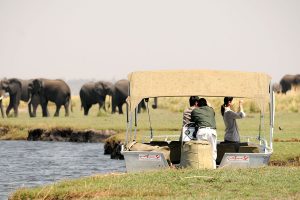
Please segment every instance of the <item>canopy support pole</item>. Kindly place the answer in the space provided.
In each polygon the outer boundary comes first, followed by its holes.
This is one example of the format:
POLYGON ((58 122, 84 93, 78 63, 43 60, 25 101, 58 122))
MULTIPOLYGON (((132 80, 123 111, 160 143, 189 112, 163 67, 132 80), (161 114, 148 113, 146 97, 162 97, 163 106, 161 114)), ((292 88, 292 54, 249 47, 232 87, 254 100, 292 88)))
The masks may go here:
POLYGON ((135 108, 135 125, 134 136, 133 140, 136 141, 137 129, 137 118, 138 112, 138 108, 135 108))
POLYGON ((147 107, 148 117, 150 128, 150 141, 154 140, 153 139, 153 132, 152 128, 150 115, 149 108, 149 98, 145 99, 145 100, 147 104, 146 105, 147 107))
POLYGON ((258 139, 260 143, 261 141, 260 142, 261 139, 261 129, 262 117, 262 113, 260 110, 260 117, 259 130, 259 134, 258 139))
POLYGON ((129 118, 128 107, 128 103, 126 103, 126 132, 125 145, 129 144, 128 143, 128 139, 129 127, 129 118))
POLYGON ((270 145, 270 147, 273 151, 273 138, 274 126, 275 110, 275 97, 273 89, 273 84, 270 84, 270 143, 269 141, 270 145))

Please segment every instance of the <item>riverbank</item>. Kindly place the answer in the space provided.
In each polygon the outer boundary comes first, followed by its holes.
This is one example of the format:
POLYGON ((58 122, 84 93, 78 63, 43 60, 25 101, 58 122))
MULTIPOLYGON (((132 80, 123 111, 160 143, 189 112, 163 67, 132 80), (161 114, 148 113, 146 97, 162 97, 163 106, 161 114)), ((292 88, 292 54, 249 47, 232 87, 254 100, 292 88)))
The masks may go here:
POLYGON ((76 130, 69 128, 61 128, 57 129, 53 129, 49 130, 41 129, 37 129, 29 130, 27 140, 32 141, 50 141, 69 142, 103 142, 109 137, 115 134, 116 134, 116 132, 111 130, 76 130))
POLYGON ((75 180, 67 180, 45 186, 28 189, 21 189, 15 192, 10 198, 11 200, 28 199, 45 199, 49 200, 60 199, 200 199, 281 199, 300 199, 300 178, 300 168, 286 167, 266 167, 255 169, 223 169, 211 170, 171 169, 163 171, 158 171, 142 173, 123 173, 100 175, 96 175, 86 178, 82 178, 75 180))
POLYGON ((0 140, 17 140, 40 141, 45 141, 68 142, 105 142, 106 139, 118 133, 112 130, 95 130, 91 129, 87 130, 79 130, 68 128, 52 128, 48 129, 36 128, 21 128, 17 126, 0 126, 0 140))

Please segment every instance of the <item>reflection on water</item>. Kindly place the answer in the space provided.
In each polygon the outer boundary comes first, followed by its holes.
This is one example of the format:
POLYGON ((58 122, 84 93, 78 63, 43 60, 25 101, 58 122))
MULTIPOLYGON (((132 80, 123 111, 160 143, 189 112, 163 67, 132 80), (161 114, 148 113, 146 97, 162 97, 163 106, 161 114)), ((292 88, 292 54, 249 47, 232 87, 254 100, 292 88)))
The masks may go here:
POLYGON ((0 141, 0 199, 7 199, 9 194, 10 193, 20 187, 31 187, 50 183, 64 179, 77 178, 79 177, 102 173, 121 172, 125 172, 125 165, 124 161, 116 160, 111 160, 109 155, 103 155, 103 143, 76 143, 54 142, 40 142, 18 141, 0 141))

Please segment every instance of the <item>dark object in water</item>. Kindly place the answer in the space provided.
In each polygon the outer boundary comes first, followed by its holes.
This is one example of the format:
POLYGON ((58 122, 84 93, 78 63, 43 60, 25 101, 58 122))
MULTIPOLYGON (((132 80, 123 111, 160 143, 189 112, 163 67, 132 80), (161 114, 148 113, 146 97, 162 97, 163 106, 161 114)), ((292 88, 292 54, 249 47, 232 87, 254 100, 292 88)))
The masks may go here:
POLYGON ((115 159, 124 160, 124 156, 121 154, 121 150, 122 144, 119 140, 116 144, 115 141, 113 141, 112 144, 112 146, 111 159, 115 159))

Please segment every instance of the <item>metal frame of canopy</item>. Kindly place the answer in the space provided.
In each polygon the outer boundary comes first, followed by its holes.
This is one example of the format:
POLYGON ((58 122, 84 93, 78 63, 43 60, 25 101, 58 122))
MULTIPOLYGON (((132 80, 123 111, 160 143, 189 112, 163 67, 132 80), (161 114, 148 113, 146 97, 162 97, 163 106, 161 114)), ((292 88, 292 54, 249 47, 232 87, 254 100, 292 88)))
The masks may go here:
MULTIPOLYGON (((156 97, 168 97, 193 96, 197 95, 209 97, 221 97, 230 96, 242 98, 250 98, 256 100, 261 110, 262 115, 264 115, 266 102, 269 101, 270 115, 270 131, 269 144, 264 138, 258 137, 259 143, 259 153, 225 153, 219 167, 257 167, 267 165, 273 150, 273 143, 272 145, 275 110, 275 99, 270 76, 262 73, 250 72, 224 71, 203 70, 167 70, 163 71, 150 71, 134 72, 128 75, 129 83, 129 96, 127 100, 127 126, 125 146, 121 149, 125 159, 126 167, 128 172, 142 171, 166 167, 168 166, 163 154, 159 152, 133 151, 129 151, 125 148, 129 141, 136 140, 137 118, 137 105, 141 100, 156 97), (206 87, 197 87, 199 83, 206 87), (135 123, 134 133, 133 131, 133 119, 135 123)), ((151 125, 150 121, 150 138, 153 138, 151 125)))

